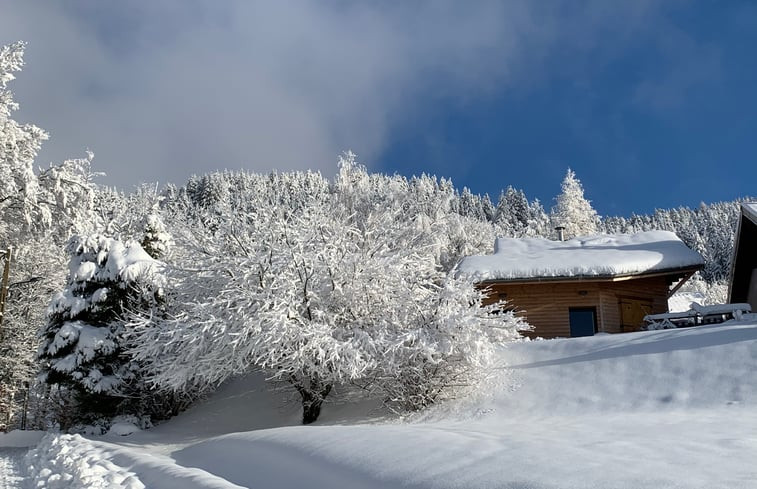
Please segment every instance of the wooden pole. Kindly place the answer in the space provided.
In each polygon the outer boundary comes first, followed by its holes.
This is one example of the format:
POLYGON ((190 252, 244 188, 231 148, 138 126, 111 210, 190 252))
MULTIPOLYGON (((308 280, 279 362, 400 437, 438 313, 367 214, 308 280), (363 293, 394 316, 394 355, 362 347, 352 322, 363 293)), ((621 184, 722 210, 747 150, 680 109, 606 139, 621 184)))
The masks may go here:
MULTIPOLYGON (((0 326, 4 317, 4 311, 9 285, 9 281, 10 267, 13 249, 10 247, 5 251, 3 253, 4 263, 2 279, 0 286, 0 326)), ((0 328, 0 339, 2 339, 2 331, 0 328)))

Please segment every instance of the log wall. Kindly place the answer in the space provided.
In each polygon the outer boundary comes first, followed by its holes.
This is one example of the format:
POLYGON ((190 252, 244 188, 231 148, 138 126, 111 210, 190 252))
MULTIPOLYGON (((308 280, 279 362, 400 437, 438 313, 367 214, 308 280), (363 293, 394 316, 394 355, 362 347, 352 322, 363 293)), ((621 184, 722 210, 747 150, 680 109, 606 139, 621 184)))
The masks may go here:
POLYGON ((549 338, 570 336, 569 308, 574 307, 596 307, 597 332, 615 333, 639 330, 642 324, 643 315, 668 312, 667 297, 669 289, 669 281, 665 276, 658 277, 637 278, 614 282, 591 282, 587 281, 567 282, 541 282, 510 284, 504 282, 483 284, 488 290, 488 304, 501 298, 508 300, 508 306, 524 317, 535 329, 527 336, 549 338))

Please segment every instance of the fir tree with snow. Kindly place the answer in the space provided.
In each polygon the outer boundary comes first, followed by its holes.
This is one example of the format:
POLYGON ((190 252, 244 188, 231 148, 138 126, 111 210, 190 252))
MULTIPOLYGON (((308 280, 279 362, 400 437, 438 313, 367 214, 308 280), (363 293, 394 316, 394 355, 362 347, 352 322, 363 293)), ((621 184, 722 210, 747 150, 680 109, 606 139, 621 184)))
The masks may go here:
POLYGON ((561 193, 556 198, 556 204, 552 210, 551 219, 554 227, 563 227, 566 240, 578 236, 596 234, 599 217, 589 201, 584 197, 584 190, 580 181, 572 170, 568 169, 561 185, 561 193))
POLYGON ((101 235, 76 235, 69 240, 66 249, 70 257, 68 282, 63 291, 54 295, 48 309, 48 321, 41 334, 42 340, 38 355, 42 363, 42 375, 47 384, 57 384, 71 388, 83 409, 93 414, 112 415, 134 384, 136 367, 123 350, 124 318, 132 310, 146 308, 161 300, 162 284, 158 269, 160 264, 148 255, 138 243, 121 241, 101 235))
POLYGON ((164 224, 158 209, 154 209, 144 218, 144 234, 140 243, 145 252, 155 259, 163 258, 168 253, 173 241, 164 224))

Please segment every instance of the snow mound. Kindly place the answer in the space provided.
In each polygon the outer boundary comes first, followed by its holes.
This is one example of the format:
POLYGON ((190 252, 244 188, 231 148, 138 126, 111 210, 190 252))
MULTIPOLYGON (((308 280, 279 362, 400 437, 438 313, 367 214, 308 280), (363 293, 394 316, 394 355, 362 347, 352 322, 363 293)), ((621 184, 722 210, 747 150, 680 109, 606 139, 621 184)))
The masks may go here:
POLYGON ((571 338, 515 344, 503 352, 518 388, 496 392, 492 407, 500 411, 516 411, 542 415, 623 412, 663 412, 680 409, 715 409, 726 406, 742 405, 757 406, 757 379, 753 374, 757 369, 757 323, 731 321, 726 323, 689 328, 643 332, 585 338, 571 338))
POLYGON ((567 241, 554 241, 542 238, 497 238, 493 255, 465 257, 458 266, 459 274, 477 281, 523 279, 538 277, 574 277, 579 276, 602 277, 644 273, 690 267, 694 268, 703 265, 703 258, 696 252, 688 248, 674 233, 666 231, 649 231, 628 235, 600 235, 575 238, 567 241))
POLYGON ((108 434, 112 435, 123 436, 127 436, 139 431, 141 430, 134 423, 122 422, 115 423, 109 428, 108 434))
POLYGON ((49 434, 43 438, 37 447, 29 452, 25 459, 28 474, 32 487, 50 489, 109 489, 113 488, 134 489, 144 489, 145 486, 134 473, 116 465, 102 456, 102 452, 85 439, 79 435, 67 435, 49 434))

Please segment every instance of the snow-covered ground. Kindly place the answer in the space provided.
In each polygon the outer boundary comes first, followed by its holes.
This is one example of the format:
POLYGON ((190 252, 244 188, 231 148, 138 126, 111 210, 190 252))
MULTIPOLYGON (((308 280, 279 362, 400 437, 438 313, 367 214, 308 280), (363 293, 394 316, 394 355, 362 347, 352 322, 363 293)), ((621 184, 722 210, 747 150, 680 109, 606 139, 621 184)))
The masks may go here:
POLYGON ((693 328, 519 343, 502 350, 500 358, 508 363, 476 396, 443 405, 407 420, 375 419, 378 412, 372 403, 326 405, 322 420, 314 426, 298 426, 298 405, 283 403, 284 395, 262 392, 258 378, 240 379, 225 386, 207 402, 158 427, 123 437, 49 436, 22 464, 32 470, 37 487, 222 488, 373 488, 396 487, 423 488, 757 488, 757 315, 749 321, 693 328))

